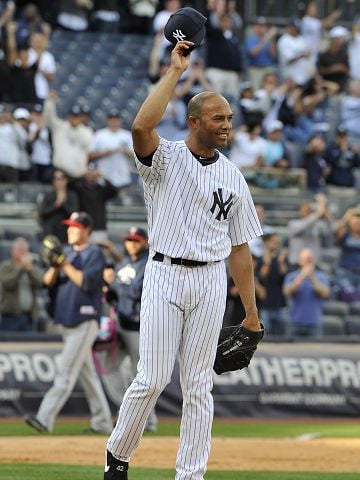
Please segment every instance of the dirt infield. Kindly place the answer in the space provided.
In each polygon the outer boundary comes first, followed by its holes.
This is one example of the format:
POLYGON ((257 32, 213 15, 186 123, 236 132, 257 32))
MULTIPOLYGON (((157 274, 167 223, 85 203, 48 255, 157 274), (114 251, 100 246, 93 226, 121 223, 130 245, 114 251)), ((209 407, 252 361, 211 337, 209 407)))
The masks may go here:
MULTIPOLYGON (((213 438, 213 445, 208 469, 216 470, 295 471, 360 472, 360 439, 303 438, 293 439, 248 439, 220 438, 213 438)), ((0 463, 50 463, 88 465, 103 465, 106 436, 85 437, 81 436, 40 436, 38 437, 0 437, 0 463)), ((141 442, 140 446, 133 458, 132 465, 137 467, 168 468, 174 467, 178 441, 177 437, 144 437, 141 442)))

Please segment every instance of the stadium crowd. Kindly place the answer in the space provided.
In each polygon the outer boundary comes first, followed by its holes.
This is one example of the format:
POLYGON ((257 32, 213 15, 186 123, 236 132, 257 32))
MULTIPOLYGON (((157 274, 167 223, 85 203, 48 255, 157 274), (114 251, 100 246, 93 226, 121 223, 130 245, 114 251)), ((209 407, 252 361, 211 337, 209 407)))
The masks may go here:
MULTIPOLYGON (((263 321, 270 335, 318 336, 322 334, 322 307, 331 301, 355 306, 360 299, 360 94, 360 12, 349 29, 342 24, 340 9, 320 20, 314 0, 307 2, 297 16, 287 19, 286 25, 272 25, 266 17, 258 17, 248 24, 242 18, 234 0, 208 0, 203 12, 208 18, 205 44, 192 54, 192 66, 183 76, 159 126, 159 134, 170 140, 185 138, 186 132, 186 108, 189 98, 197 92, 214 89, 228 99, 235 113, 233 134, 227 152, 232 162, 242 171, 250 186, 270 190, 292 187, 309 199, 300 204, 297 218, 288 223, 285 235, 266 224, 264 206, 257 205, 265 236, 251 245, 254 261, 258 303, 263 321), (351 202, 344 211, 337 210, 331 191, 350 193, 351 202), (324 248, 336 248, 339 255, 326 264, 321 253, 324 248)), ((64 0, 57 2, 24 2, 0 1, 0 182, 34 182, 49 187, 36 208, 41 228, 40 239, 51 232, 66 243, 66 231, 61 222, 77 209, 89 213, 94 221, 93 241, 109 246, 105 205, 134 183, 142 190, 134 166, 130 132, 123 125, 123 113, 114 102, 106 112, 106 126, 93 123, 91 105, 74 104, 63 119, 57 112, 58 93, 53 88, 57 73, 63 67, 51 50, 53 31, 89 32, 148 35, 153 40, 148 69, 148 88, 155 84, 168 69, 170 46, 162 33, 170 14, 183 6, 194 6, 194 2, 175 0, 137 0, 119 1, 64 0)), ((43 297, 36 258, 29 253, 29 245, 24 238, 15 238, 10 256, 0 264, 0 281, 2 289, 0 330, 48 330, 48 325, 38 321, 38 300, 43 297), (17 318, 17 327, 8 320, 11 315, 17 318)), ((230 323, 241 317, 242 308, 233 285, 229 283, 226 321, 230 323)))

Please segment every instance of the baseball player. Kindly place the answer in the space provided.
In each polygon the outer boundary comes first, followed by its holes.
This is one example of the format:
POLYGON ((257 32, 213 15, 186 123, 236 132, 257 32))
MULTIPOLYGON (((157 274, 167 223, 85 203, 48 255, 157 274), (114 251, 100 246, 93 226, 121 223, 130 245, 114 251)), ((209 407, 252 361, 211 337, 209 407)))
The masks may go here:
POLYGON ((145 271, 140 318, 140 358, 137 375, 124 396, 116 425, 108 441, 104 480, 127 480, 128 463, 140 440, 148 416, 161 392, 170 381, 175 361, 179 361, 183 403, 179 448, 176 461, 176 480, 202 480, 206 471, 211 442, 211 430, 213 417, 212 378, 218 340, 225 310, 227 281, 225 261, 228 257, 229 268, 242 300, 246 315, 242 324, 251 330, 260 331, 260 325, 255 302, 253 270, 251 256, 247 242, 262 233, 250 193, 242 174, 218 149, 226 146, 232 125, 233 114, 225 98, 214 92, 202 92, 191 99, 188 106, 188 121, 189 133, 185 141, 170 142, 158 136, 156 129, 179 79, 188 66, 190 55, 184 55, 194 45, 188 41, 179 41, 172 52, 169 70, 143 103, 132 125, 133 142, 138 170, 144 182, 144 194, 148 211, 149 257, 145 271))
POLYGON ((58 373, 53 385, 43 399, 36 416, 27 415, 24 420, 32 427, 41 432, 51 432, 58 414, 69 397, 78 378, 81 382, 90 408, 91 418, 91 430, 95 432, 109 433, 113 425, 110 409, 100 381, 96 372, 91 353, 93 344, 98 332, 98 321, 101 308, 102 280, 105 259, 100 247, 89 243, 89 239, 92 229, 92 219, 86 212, 74 212, 69 219, 62 222, 67 225, 68 243, 65 252, 65 260, 57 267, 51 267, 44 273, 44 284, 57 288, 54 321, 63 325, 64 344, 58 373))

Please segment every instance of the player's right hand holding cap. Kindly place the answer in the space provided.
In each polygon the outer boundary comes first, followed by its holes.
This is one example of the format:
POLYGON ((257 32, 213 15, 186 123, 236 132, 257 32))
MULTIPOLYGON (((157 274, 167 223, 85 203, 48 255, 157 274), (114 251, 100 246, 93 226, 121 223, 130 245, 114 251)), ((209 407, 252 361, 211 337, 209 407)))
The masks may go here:
POLYGON ((205 16, 193 8, 189 7, 185 7, 178 10, 171 15, 164 29, 164 35, 168 41, 175 45, 180 41, 191 41, 194 45, 183 54, 188 55, 193 49, 201 45, 206 33, 205 24, 207 20, 205 16))

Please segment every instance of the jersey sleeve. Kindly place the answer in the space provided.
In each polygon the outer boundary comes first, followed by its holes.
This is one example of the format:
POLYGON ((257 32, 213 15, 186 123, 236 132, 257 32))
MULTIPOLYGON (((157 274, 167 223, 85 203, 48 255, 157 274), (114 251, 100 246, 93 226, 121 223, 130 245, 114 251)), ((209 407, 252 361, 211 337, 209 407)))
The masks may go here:
POLYGON ((149 166, 142 163, 136 155, 135 151, 135 160, 137 168, 142 179, 145 183, 149 184, 158 181, 161 177, 169 162, 171 157, 171 142, 168 141, 160 137, 160 141, 157 150, 154 152, 151 165, 149 166))
POLYGON ((242 176, 241 179, 241 191, 240 200, 237 208, 229 223, 229 232, 231 240, 233 246, 246 243, 250 240, 260 236, 263 234, 262 230, 248 186, 242 176))

